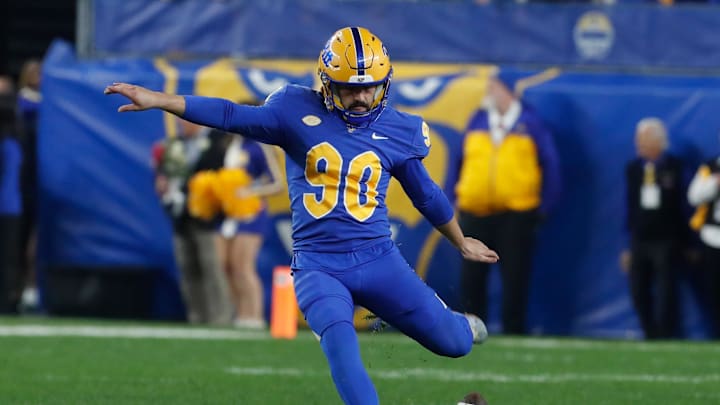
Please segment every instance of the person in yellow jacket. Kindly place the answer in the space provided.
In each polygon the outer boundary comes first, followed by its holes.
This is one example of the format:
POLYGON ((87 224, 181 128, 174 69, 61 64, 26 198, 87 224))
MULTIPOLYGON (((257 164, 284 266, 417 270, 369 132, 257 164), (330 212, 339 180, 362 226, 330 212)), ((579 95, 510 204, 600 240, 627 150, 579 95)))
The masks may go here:
MULTIPOLYGON (((489 78, 486 99, 487 108, 477 112, 470 121, 465 134, 458 182, 455 189, 460 222, 471 236, 484 240, 501 254, 502 306, 502 327, 505 334, 526 334, 525 320, 535 231, 540 217, 548 212, 558 199, 560 192, 560 171, 557 153, 551 135, 534 110, 520 100, 515 91, 517 76, 499 69, 489 78)), ((488 264, 463 261, 461 276, 461 301, 463 310, 487 319, 487 290, 488 264)))
POLYGON ((691 205, 697 207, 697 211, 691 222, 691 227, 699 232, 700 239, 703 243, 702 266, 706 280, 705 285, 707 289, 712 319, 712 334, 714 338, 720 338, 720 156, 701 165, 693 179, 688 190, 688 199, 691 205))

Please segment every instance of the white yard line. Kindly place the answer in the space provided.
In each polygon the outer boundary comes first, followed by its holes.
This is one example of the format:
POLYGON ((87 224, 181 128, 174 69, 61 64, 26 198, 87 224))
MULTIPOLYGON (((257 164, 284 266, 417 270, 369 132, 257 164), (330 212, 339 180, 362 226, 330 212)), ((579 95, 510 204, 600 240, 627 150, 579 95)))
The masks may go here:
MULTIPOLYGON (((541 374, 510 374, 491 372, 470 372, 455 370, 424 368, 410 368, 408 369, 370 369, 369 374, 376 378, 391 380, 406 380, 413 379, 449 382, 468 381, 503 383, 537 383, 541 384, 550 383, 583 382, 634 382, 693 384, 716 383, 720 382, 720 374, 698 375, 639 374, 603 374, 581 373, 541 374)), ((320 373, 316 371, 292 368, 252 367, 228 367, 225 372, 236 375, 306 377, 325 377, 329 373, 320 373)))
POLYGON ((179 327, 145 327, 123 326, 69 326, 29 325, 6 325, 0 327, 0 336, 47 337, 54 337, 59 336, 74 337, 112 338, 163 339, 217 340, 261 340, 269 338, 269 333, 261 331, 251 331, 179 327))
MULTIPOLYGON (((74 325, 20 324, 18 325, 0 325, 0 337, 7 336, 41 337, 64 336, 108 338, 143 338, 166 339, 217 340, 260 340, 271 339, 267 331, 254 331, 217 328, 203 328, 183 326, 171 327, 166 326, 100 325, 84 326, 74 325)), ((720 344, 707 342, 645 342, 614 340, 589 340, 541 337, 519 338, 495 337, 491 336, 487 344, 488 348, 495 347, 554 351, 559 350, 602 350, 656 352, 678 352, 682 353, 697 352, 720 353, 720 344)), ((418 344, 411 339, 399 333, 392 332, 370 333, 359 333, 360 341, 370 343, 374 341, 391 342, 395 344, 418 344)), ((299 334, 299 339, 311 339, 311 332, 303 330, 299 334)))
POLYGON ((548 338, 523 338, 519 339, 499 337, 494 339, 492 337, 487 341, 496 346, 520 349, 520 348, 554 350, 558 349, 563 350, 567 349, 590 350, 604 350, 611 348, 614 350, 629 350, 633 351, 658 352, 676 351, 679 352, 694 352, 701 351, 720 352, 720 344, 708 342, 647 342, 615 340, 588 340, 548 338))

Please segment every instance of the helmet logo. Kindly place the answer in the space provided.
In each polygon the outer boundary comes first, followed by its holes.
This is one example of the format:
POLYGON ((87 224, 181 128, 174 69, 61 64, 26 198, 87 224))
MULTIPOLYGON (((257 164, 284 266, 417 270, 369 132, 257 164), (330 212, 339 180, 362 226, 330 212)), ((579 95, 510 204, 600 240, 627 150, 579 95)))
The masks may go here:
POLYGON ((374 82, 375 78, 371 75, 367 74, 363 75, 355 75, 351 76, 348 80, 348 83, 357 83, 374 82))
POLYGON ((321 59, 324 65, 328 68, 332 67, 331 66, 330 64, 335 55, 334 54, 331 48, 331 41, 328 41, 328 42, 323 49, 321 53, 321 59))

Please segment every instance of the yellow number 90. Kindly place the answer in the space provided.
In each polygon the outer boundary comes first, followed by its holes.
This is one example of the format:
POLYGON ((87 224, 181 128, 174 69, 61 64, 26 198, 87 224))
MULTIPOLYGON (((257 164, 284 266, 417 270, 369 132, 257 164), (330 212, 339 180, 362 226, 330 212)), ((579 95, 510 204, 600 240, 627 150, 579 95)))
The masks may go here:
MULTIPOLYGON (((305 176, 307 182, 311 185, 320 188, 320 193, 303 193, 303 204, 309 214, 318 219, 323 217, 330 213, 338 204, 342 175, 343 159, 339 152, 328 142, 323 142, 311 148, 306 155, 305 176)), ((345 181, 343 198, 346 211, 358 221, 363 222, 372 216, 378 204, 376 197, 378 193, 377 189, 382 173, 382 168, 379 157, 373 151, 366 151, 356 156, 350 161, 345 181)))

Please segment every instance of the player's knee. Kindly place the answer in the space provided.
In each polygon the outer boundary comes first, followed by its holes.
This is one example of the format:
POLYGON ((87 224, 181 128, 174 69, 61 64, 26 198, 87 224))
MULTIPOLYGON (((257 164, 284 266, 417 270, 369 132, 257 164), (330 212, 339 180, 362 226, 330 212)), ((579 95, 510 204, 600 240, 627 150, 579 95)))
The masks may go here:
POLYGON ((314 332, 322 337, 327 329, 336 324, 343 323, 348 323, 352 326, 352 305, 341 298, 327 297, 311 303, 308 307, 303 309, 307 321, 310 327, 314 332))
POLYGON ((455 358, 462 357, 468 354, 472 348, 472 334, 465 325, 460 322, 458 318, 451 313, 448 314, 451 316, 443 316, 441 320, 436 327, 435 334, 441 337, 436 348, 435 352, 440 355, 455 358))
POLYGON ((330 357, 344 353, 349 349, 349 345, 356 344, 357 339, 356 332, 352 323, 347 321, 339 321, 328 326, 323 332, 320 339, 321 345, 327 356, 330 357))
POLYGON ((447 337, 440 342, 435 342, 435 344, 424 344, 424 346, 434 353, 441 356, 453 358, 458 358, 469 354, 472 348, 472 340, 461 339, 457 337, 447 337))
POLYGON ((462 357, 470 353, 472 346, 472 339, 466 339, 464 336, 456 335, 446 347, 443 355, 447 357, 456 358, 462 357))
POLYGON ((295 275, 295 287, 298 304, 310 327, 316 334, 321 335, 332 324, 344 321, 352 321, 353 313, 353 304, 348 291, 333 277, 325 273, 317 271, 298 271, 295 275))

